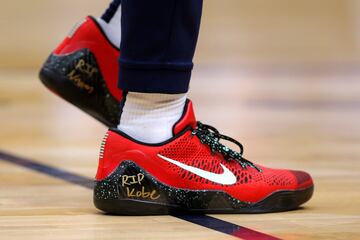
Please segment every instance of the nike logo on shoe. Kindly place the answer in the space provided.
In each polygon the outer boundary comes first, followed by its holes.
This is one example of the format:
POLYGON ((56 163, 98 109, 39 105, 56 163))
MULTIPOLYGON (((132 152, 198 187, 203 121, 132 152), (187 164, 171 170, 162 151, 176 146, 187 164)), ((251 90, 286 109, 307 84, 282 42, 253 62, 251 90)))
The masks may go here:
POLYGON ((226 167, 220 163, 220 165, 224 171, 222 174, 218 174, 210 172, 184 164, 175 160, 168 158, 159 154, 157 156, 164 160, 169 162, 181 168, 199 176, 213 182, 224 185, 231 185, 235 184, 237 180, 235 175, 226 167))

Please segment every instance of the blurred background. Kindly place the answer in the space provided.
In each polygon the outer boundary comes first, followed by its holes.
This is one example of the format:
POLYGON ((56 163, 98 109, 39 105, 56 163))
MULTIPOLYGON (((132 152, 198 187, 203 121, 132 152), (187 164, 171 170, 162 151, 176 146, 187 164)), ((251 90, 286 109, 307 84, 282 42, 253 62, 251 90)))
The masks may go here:
MULTIPOLYGON (((203 20, 196 61, 198 64, 207 63, 221 63, 266 64, 270 63, 275 64, 352 64, 360 60, 360 0, 304 0, 298 1, 276 0, 228 0, 224 1, 210 0, 205 0, 203 20)), ((21 1, 1 0, 0 17, 0 68, 29 68, 38 67, 53 48, 59 43, 74 24, 88 14, 100 16, 110 1, 102 0, 41 0, 21 1)))

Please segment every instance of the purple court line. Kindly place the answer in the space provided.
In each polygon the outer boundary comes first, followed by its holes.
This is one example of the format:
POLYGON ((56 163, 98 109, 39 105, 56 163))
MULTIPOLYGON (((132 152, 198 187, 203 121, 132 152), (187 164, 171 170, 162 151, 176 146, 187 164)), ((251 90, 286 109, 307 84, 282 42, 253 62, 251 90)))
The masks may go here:
MULTIPOLYGON (((257 231, 234 224, 226 221, 209 216, 200 214, 183 214, 171 214, 171 216, 187 221, 200 226, 204 227, 245 240, 278 240, 280 239, 257 231)), ((0 151, 0 160, 26 168, 49 176, 59 179, 63 180, 72 184, 81 186, 92 190, 93 184, 93 180, 73 173, 28 159, 10 154, 2 151, 0 151)))

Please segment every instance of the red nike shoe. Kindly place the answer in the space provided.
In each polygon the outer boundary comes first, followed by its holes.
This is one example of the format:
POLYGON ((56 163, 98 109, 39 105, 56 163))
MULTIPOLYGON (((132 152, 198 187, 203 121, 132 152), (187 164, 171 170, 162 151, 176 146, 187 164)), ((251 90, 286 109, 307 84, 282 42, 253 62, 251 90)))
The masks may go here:
POLYGON ((110 42, 96 21, 91 17, 87 17, 73 29, 70 33, 57 48, 53 51, 44 64, 39 75, 41 80, 48 88, 61 97, 89 114, 109 127, 116 127, 118 124, 120 107, 119 102, 121 98, 121 91, 117 88, 118 74, 118 67, 119 49, 110 42))
POLYGON ((99 164, 94 191, 94 203, 97 208, 107 213, 131 215, 166 214, 178 211, 187 211, 201 213, 259 213, 291 210, 296 208, 310 199, 313 192, 313 182, 311 176, 305 172, 297 171, 273 169, 254 164, 242 157, 243 148, 241 144, 231 138, 222 135, 213 127, 196 122, 191 102, 188 101, 182 117, 173 129, 175 137, 160 144, 149 144, 138 142, 117 129, 110 129, 104 139, 101 150, 99 164), (221 139, 230 141, 237 144, 240 148, 240 152, 236 152, 228 148, 219 142, 221 139))

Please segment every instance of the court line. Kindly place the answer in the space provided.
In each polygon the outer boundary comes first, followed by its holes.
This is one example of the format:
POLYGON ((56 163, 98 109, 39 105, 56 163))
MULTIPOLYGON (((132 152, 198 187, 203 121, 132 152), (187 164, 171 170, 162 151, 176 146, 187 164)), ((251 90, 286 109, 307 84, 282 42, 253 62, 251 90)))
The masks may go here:
MULTIPOLYGON (((198 214, 194 215, 180 214, 172 214, 171 216, 184 220, 188 222, 220 232, 226 234, 239 238, 246 240, 279 240, 279 238, 274 237, 251 229, 247 228, 213 217, 206 215, 202 215, 198 214)), ((26 158, 20 157, 0 150, 0 160, 35 171, 70 183, 84 187, 88 189, 93 189, 93 180, 64 170, 41 163, 26 158)))

